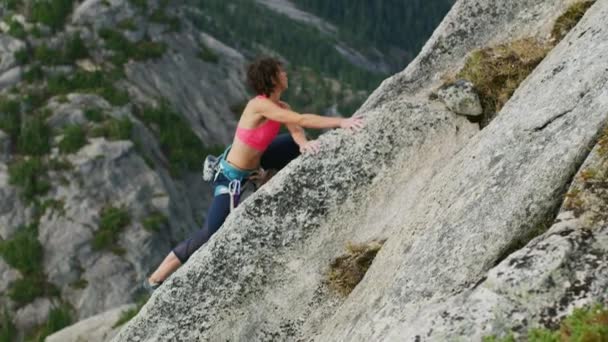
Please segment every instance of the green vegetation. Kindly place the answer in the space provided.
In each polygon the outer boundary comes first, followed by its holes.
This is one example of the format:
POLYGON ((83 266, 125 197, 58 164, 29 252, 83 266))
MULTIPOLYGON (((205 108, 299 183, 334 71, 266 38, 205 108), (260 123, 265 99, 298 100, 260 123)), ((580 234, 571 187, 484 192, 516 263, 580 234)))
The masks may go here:
POLYGON ((56 171, 68 171, 73 169, 74 168, 72 164, 66 159, 62 158, 49 158, 47 162, 47 166, 49 170, 56 171))
POLYGON ((46 123, 44 115, 37 114, 26 120, 24 123, 18 138, 18 151, 23 154, 39 156, 45 155, 50 152, 51 129, 46 123))
POLYGON ((50 188, 50 184, 47 180, 46 174, 47 170, 46 167, 40 158, 33 158, 18 160, 10 165, 9 166, 9 183, 19 187, 22 189, 22 196, 26 202, 33 202, 36 198, 38 196, 46 194, 50 188))
POLYGON ((170 25, 168 26, 170 26, 172 30, 179 29, 180 23, 179 25, 179 20, 175 17, 168 16, 166 13, 166 8, 164 7, 159 7, 150 14, 149 19, 153 22, 170 25))
POLYGON ((167 103, 164 103, 157 108, 148 107, 140 110, 136 113, 140 119, 150 127, 158 136, 161 148, 170 161, 170 171, 175 175, 186 170, 198 170, 202 164, 205 155, 216 153, 224 148, 213 146, 215 147, 206 148, 192 131, 189 126, 182 117, 171 109, 167 103))
POLYGON ((17 332, 16 328, 13 323, 9 313, 5 306, 3 309, 2 317, 0 321, 0 342, 12 342, 16 339, 17 332))
POLYGON ((31 83, 32 83, 44 80, 44 72, 42 68, 39 64, 35 64, 31 66, 24 72, 23 77, 26 82, 31 83))
POLYGON ((556 43, 562 40, 572 28, 574 28, 587 11, 595 2, 595 0, 591 1, 583 1, 577 2, 573 4, 568 8, 566 12, 561 15, 556 21, 551 34, 556 43))
POLYGON ((37 274, 19 279, 13 282, 10 287, 8 293, 9 298, 21 306, 23 306, 31 302, 36 298, 41 297, 45 295, 45 278, 37 274))
POLYGON ((87 287, 88 285, 88 281, 85 279, 81 278, 71 283, 70 284, 69 286, 76 289, 83 289, 87 287))
POLYGON ((79 59, 83 59, 89 57, 89 52, 87 47, 82 39, 79 34, 73 34, 68 40, 65 45, 64 52, 65 60, 70 61, 74 61, 79 59))
POLYGON ((65 127, 63 133, 63 138, 59 144, 59 150, 63 153, 72 153, 76 152, 87 143, 85 130, 83 129, 81 125, 70 125, 65 127))
POLYGON ((209 48, 206 45, 202 44, 200 46, 199 54, 198 52, 198 57, 202 60, 206 62, 213 63, 215 64, 219 62, 219 57, 209 48))
POLYGON ((25 48, 14 52, 14 57, 18 64, 21 65, 27 64, 30 58, 30 55, 27 49, 25 48))
POLYGON ((38 229, 36 224, 32 224, 28 226, 21 226, 11 239, 0 242, 0 254, 10 266, 19 270, 23 277, 11 284, 8 293, 9 298, 20 305, 24 305, 32 301, 38 297, 51 294, 56 294, 56 289, 51 285, 46 282, 42 267, 42 257, 43 251, 38 239, 38 229))
POLYGON ((46 44, 42 44, 37 46, 34 50, 34 59, 45 65, 52 65, 63 64, 63 57, 60 51, 53 49, 49 48, 46 44))
POLYGON ((104 120, 105 115, 104 115, 102 110, 98 108, 89 108, 84 111, 84 115, 87 120, 94 122, 100 122, 104 120))
POLYGON ((133 18, 128 18, 121 21, 117 24, 117 28, 124 30, 135 31, 137 28, 133 18))
POLYGON ((465 79, 471 81, 479 95, 484 112, 484 118, 481 126, 485 126, 496 115, 513 94, 516 89, 544 58, 549 51, 551 47, 534 39, 523 39, 509 43, 474 51, 467 59, 463 68, 457 75, 456 79, 465 79))
POLYGON ((40 209, 40 211, 43 215, 48 209, 53 213, 57 213, 61 216, 65 216, 65 203, 63 200, 51 199, 47 199, 41 204, 40 209))
POLYGON ((23 274, 34 274, 42 272, 42 247, 38 240, 38 230, 36 225, 31 225, 27 226, 21 226, 10 240, 7 240, 0 242, 0 254, 9 265, 14 268, 19 270, 23 274))
POLYGON ((376 255, 383 245, 384 241, 374 241, 364 244, 347 244, 347 249, 348 253, 337 258, 331 263, 329 271, 327 275, 327 282, 330 289, 345 297, 350 293, 363 278, 376 255))
MULTIPOLYGON (((414 0, 407 1, 395 0, 370 1, 365 0, 293 0, 296 6, 313 13, 337 26, 340 40, 345 41, 360 48, 370 48, 370 43, 382 50, 386 51, 391 47, 398 47, 409 52, 409 56, 414 57, 453 4, 453 0, 438 0, 434 1, 414 0)), ((403 68, 410 58, 400 62, 399 69, 403 68)))
POLYGON ((122 254, 122 250, 116 246, 119 238, 119 235, 125 227, 129 225, 131 220, 128 212, 125 208, 108 207, 101 209, 100 216, 100 221, 98 229, 95 233, 92 242, 93 249, 96 250, 108 249, 118 254, 122 254))
POLYGON ((129 0, 130 3, 135 6, 140 8, 141 9, 147 9, 147 0, 129 0))
POLYGON ((15 11, 23 4, 23 0, 5 0, 5 4, 6 8, 10 10, 15 11))
POLYGON ((0 128, 4 131, 10 136, 13 141, 17 140, 21 130, 21 106, 20 101, 15 100, 11 99, 2 98, 0 101, 0 128))
POLYGON ((500 45, 477 50, 471 53, 467 60, 463 69, 456 75, 456 79, 465 79, 471 81, 479 94, 484 113, 481 123, 482 127, 491 121, 496 114, 510 98, 519 86, 544 58, 551 49, 574 27, 593 3, 595 1, 581 1, 574 4, 556 20, 552 33, 553 40, 549 42, 542 42, 532 38, 523 39, 500 45))
POLYGON ((168 224, 168 220, 166 216, 160 212, 156 211, 155 211, 148 217, 142 221, 143 226, 147 231, 152 232, 158 232, 164 225, 168 224))
POLYGON ((66 42, 62 49, 56 49, 48 47, 45 43, 39 45, 34 48, 33 56, 36 61, 43 65, 52 65, 73 64, 76 60, 85 58, 89 56, 89 52, 84 42, 78 34, 73 34, 66 42))
MULTIPOLYGON (((559 331, 553 331, 546 329, 531 329, 528 333, 527 341, 532 342, 569 342, 608 341, 608 310, 604 308, 600 303, 591 307, 575 309, 573 313, 562 321, 559 331)), ((511 334, 505 338, 499 338, 492 336, 484 337, 483 342, 510 342, 515 340, 511 334)))
POLYGON ((131 136, 132 126, 132 122, 126 117, 121 119, 115 118, 111 118, 107 120, 100 125, 92 129, 91 136, 94 137, 104 137, 107 139, 112 141, 117 140, 129 140, 131 136))
POLYGON ((598 140, 596 146, 597 150, 593 154, 594 165, 589 165, 579 172, 566 196, 564 203, 564 207, 573 212, 576 217, 586 214, 583 221, 589 229, 600 225, 597 224, 608 219, 608 194, 605 187, 608 183, 608 128, 603 131, 598 140))
POLYGON ((8 33, 12 36, 19 39, 24 39, 27 35, 25 29, 19 21, 12 19, 8 21, 9 29, 8 33))
POLYGON ((54 308, 50 311, 47 321, 39 330, 34 332, 27 340, 33 342, 44 342, 47 336, 68 326, 73 322, 72 316, 70 308, 66 305, 62 305, 62 306, 54 308))
POLYGON ((482 339, 483 342, 517 342, 512 334, 509 334, 508 336, 501 338, 500 338, 493 336, 487 336, 482 339))
POLYGON ((347 62, 344 58, 335 48, 335 41, 308 25, 295 22, 287 17, 268 10, 264 6, 248 0, 236 0, 232 2, 233 6, 227 6, 223 0, 199 0, 199 8, 203 14, 190 13, 190 18, 194 25, 223 41, 233 46, 241 46, 245 49, 260 53, 265 53, 259 46, 264 46, 277 52, 295 65, 312 68, 320 73, 336 79, 343 83, 347 83, 358 89, 370 90, 378 85, 384 76, 363 70, 347 62), (276 27, 289 27, 289 30, 277 30, 276 27), (251 20, 251 18, 265 18, 265 20, 251 20))
POLYGON ((116 76, 104 73, 100 71, 90 72, 79 70, 71 75, 57 75, 49 78, 47 88, 51 96, 71 93, 72 92, 79 92, 96 94, 102 96, 113 105, 120 106, 127 104, 129 101, 129 97, 127 93, 116 88, 113 83, 117 78, 116 76))
POLYGON ((130 42, 123 34, 118 31, 106 28, 99 30, 99 35, 105 42, 106 47, 114 52, 112 59, 115 65, 120 66, 125 63, 130 59, 139 60, 143 60, 157 58, 161 57, 165 52, 167 48, 164 43, 153 42, 148 40, 142 40, 136 43, 130 42))
POLYGON ((40 22, 50 27, 53 31, 57 31, 63 28, 66 19, 70 14, 72 12, 73 0, 40 0, 32 2, 31 14, 29 20, 33 22, 40 22))

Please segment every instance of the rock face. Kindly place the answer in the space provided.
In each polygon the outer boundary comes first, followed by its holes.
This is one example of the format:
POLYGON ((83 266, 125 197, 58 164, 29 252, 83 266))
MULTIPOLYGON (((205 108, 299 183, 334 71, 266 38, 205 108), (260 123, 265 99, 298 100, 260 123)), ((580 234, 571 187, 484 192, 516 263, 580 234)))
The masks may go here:
POLYGON ((168 196, 158 175, 150 170, 134 150, 132 142, 109 142, 102 138, 93 140, 76 154, 71 155, 69 159, 74 168, 69 183, 54 190, 53 197, 61 199, 64 204, 62 210, 45 212, 39 227, 39 239, 44 249, 44 269, 50 282, 62 290, 62 295, 77 311, 80 318, 86 318, 102 311, 108 310, 131 300, 138 288, 134 286, 162 256, 150 251, 170 249, 166 231, 155 234, 145 230, 141 222, 153 211, 168 213, 168 196), (117 245, 124 249, 124 255, 118 255, 108 250, 100 252, 93 250, 91 239, 99 228, 99 224, 89 224, 89 222, 99 223, 102 209, 108 206, 126 209, 130 214, 130 227, 122 234, 117 245), (79 282, 87 285, 73 286, 79 282))
POLYGON ((465 0, 458 2, 419 56, 405 71, 384 82, 357 113, 366 119, 367 128, 356 136, 338 131, 320 137, 325 149, 320 155, 300 157, 229 215, 221 231, 156 291, 143 309, 113 340, 177 340, 297 340, 342 341, 477 339, 486 334, 504 334, 509 328, 523 330, 539 324, 554 324, 569 308, 595 300, 606 302, 605 249, 605 231, 600 228, 592 234, 571 228, 577 224, 566 220, 503 262, 514 246, 527 242, 541 224, 552 221, 571 180, 608 120, 608 69, 599 62, 608 52, 608 31, 602 20, 608 15, 608 1, 598 1, 570 35, 557 46, 521 86, 492 123, 479 133, 474 125, 426 99, 446 72, 458 69, 471 49, 528 36, 546 37, 554 21, 571 2, 531 0, 500 2, 465 0), (374 239, 388 239, 364 278, 345 300, 330 292, 324 282, 325 271, 349 241, 362 242, 374 239), (510 300, 535 287, 542 292, 537 301, 527 299, 519 304, 510 300), (597 266, 602 270, 592 280, 578 283, 570 266, 580 269, 583 278, 597 266), (494 316, 494 310, 519 313, 508 326, 494 316), (555 285, 541 283, 553 269, 557 272, 555 285), (572 289, 584 283, 585 292, 572 297, 572 289), (471 305, 462 315, 456 316, 463 305, 471 305), (562 298, 573 301, 556 308, 562 298), (557 284, 560 279, 570 279, 570 284, 557 284), (553 257, 570 262, 562 266, 553 257), (521 273, 511 270, 520 264, 521 273))

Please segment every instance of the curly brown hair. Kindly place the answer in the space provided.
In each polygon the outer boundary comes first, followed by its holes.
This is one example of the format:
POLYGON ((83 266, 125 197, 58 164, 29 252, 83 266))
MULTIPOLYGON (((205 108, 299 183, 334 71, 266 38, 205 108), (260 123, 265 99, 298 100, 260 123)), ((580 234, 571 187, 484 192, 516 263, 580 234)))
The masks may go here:
POLYGON ((247 71, 247 80, 249 84, 255 92, 257 94, 269 96, 275 88, 275 84, 278 74, 282 67, 282 63, 278 59, 270 57, 260 57, 249 65, 247 71))

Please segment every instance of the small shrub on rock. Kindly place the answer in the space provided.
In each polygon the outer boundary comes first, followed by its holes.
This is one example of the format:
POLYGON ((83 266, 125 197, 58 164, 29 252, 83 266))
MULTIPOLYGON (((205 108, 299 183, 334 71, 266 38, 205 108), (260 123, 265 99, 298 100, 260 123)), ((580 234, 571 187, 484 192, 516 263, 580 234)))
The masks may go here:
POLYGON ((12 267, 18 270, 23 274, 34 274, 42 272, 42 247, 38 240, 38 230, 36 225, 20 226, 12 238, 4 241, 0 242, 0 254, 7 263, 12 267))
POLYGON ((479 95, 485 118, 482 123, 484 127, 500 110, 519 86, 544 58, 550 50, 550 46, 534 39, 523 39, 509 43, 474 51, 467 59, 463 68, 457 75, 457 79, 465 79, 473 83, 479 95))
POLYGON ((161 228, 168 223, 168 221, 167 217, 163 214, 159 212, 153 212, 152 214, 142 221, 143 226, 147 231, 152 232, 156 232, 160 231, 161 228))
POLYGON ((19 21, 11 19, 8 23, 9 27, 9 29, 8 33, 12 36, 19 39, 25 39, 27 36, 27 32, 26 32, 24 27, 23 26, 19 21))
POLYGON ((121 32, 114 30, 105 28, 100 30, 99 34, 104 40, 107 48, 113 51, 114 55, 112 58, 114 64, 119 66, 125 63, 128 59, 143 60, 160 57, 165 53, 167 48, 164 43, 154 42, 147 40, 142 40, 136 43, 130 42, 121 32))
POLYGON ((18 152, 29 155, 40 156, 45 155, 50 152, 51 145, 50 147, 51 129, 47 124, 45 118, 41 115, 35 115, 35 116, 26 121, 21 129, 21 133, 18 140, 18 152))
POLYGON ((45 341, 46 337, 70 325, 73 322, 71 310, 67 305, 63 305, 58 307, 53 308, 50 312, 48 318, 46 322, 35 335, 31 337, 31 340, 41 342, 45 341))
POLYGON ((109 140, 113 141, 118 140, 129 140, 131 137, 132 125, 131 121, 127 118, 111 118, 99 126, 92 129, 91 134, 92 137, 104 137, 109 140))
POLYGON ((38 196, 43 195, 50 189, 50 184, 47 180, 46 174, 47 170, 41 159, 36 158, 19 160, 9 165, 9 183, 20 187, 22 191, 22 196, 26 202, 33 202, 38 196))
POLYGON ((595 2, 595 0, 591 1, 580 1, 573 4, 557 19, 552 30, 551 34, 553 39, 557 42, 561 41, 567 34, 572 28, 574 28, 587 11, 595 2))
POLYGON ((22 49, 14 52, 14 57, 16 61, 19 65, 23 65, 28 63, 30 59, 30 54, 27 49, 22 49))
POLYGON ((199 50, 198 57, 205 62, 217 64, 219 62, 219 58, 211 49, 204 45, 201 45, 199 50))
POLYGON ((50 27, 54 31, 56 31, 63 28, 66 19, 70 14, 72 12, 73 0, 40 0, 32 2, 31 14, 29 19, 34 22, 40 22, 50 27))
POLYGON ((16 328, 8 311, 4 306, 2 316, 0 323, 0 342, 11 342, 15 340, 17 336, 17 332, 16 328))
POLYGON ((17 140, 20 134, 21 130, 21 102, 16 100, 3 98, 0 101, 0 128, 4 131, 10 136, 13 141, 17 140))
POLYGON ((19 270, 23 277, 11 283, 8 292, 8 297, 19 305, 24 305, 39 297, 46 295, 56 295, 57 291, 53 286, 47 283, 43 273, 42 264, 43 250, 41 245, 38 240, 38 229, 36 224, 20 227, 17 232, 11 239, 0 242, 0 254, 3 258, 10 266, 19 270))
POLYGON ((123 208, 109 207, 101 209, 100 216, 100 221, 98 229, 95 233, 92 242, 93 249, 97 250, 108 249, 116 252, 120 252, 116 245, 119 239, 119 235, 124 229, 124 228, 130 224, 130 216, 127 210, 123 208))
MULTIPOLYGON (((574 342, 597 341, 608 341, 608 310, 600 303, 590 307, 575 309, 572 314, 567 317, 561 322, 559 330, 555 331, 542 328, 538 328, 530 329, 526 340, 530 342, 574 342)), ((516 340, 511 333, 506 338, 498 338, 494 336, 487 336, 483 338, 483 342, 510 342, 516 340)))
POLYGON ((86 134, 85 130, 83 129, 81 125, 70 125, 65 128, 63 132, 63 138, 59 144, 59 150, 63 153, 67 154, 76 152, 82 148, 87 143, 86 134))
POLYGON ((66 60, 73 62, 79 59, 83 59, 89 57, 89 52, 84 42, 79 34, 73 34, 66 43, 64 54, 66 60))
POLYGON ((42 81, 44 78, 44 72, 42 68, 39 64, 35 64, 30 67, 24 72, 23 77, 26 82, 33 83, 38 81, 42 81))
POLYGON ((23 306, 31 302, 37 298, 45 295, 45 286, 46 286, 44 278, 39 274, 34 275, 26 276, 13 282, 10 286, 8 292, 8 297, 19 305, 23 306))
POLYGON ((99 122, 103 121, 104 117, 105 117, 102 110, 98 108, 89 108, 84 111, 84 115, 87 120, 94 122, 99 122))
POLYGON ((374 241, 364 244, 355 244, 349 243, 347 246, 347 253, 337 258, 331 263, 329 271, 327 275, 327 281, 329 288, 343 296, 347 296, 363 278, 376 255, 383 245, 384 241, 374 241))

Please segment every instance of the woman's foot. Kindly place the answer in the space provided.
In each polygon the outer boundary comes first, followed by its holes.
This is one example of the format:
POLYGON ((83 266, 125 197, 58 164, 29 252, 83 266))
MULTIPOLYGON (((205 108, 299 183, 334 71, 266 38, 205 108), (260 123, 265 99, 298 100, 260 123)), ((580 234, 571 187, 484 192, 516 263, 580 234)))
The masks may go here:
POLYGON ((145 290, 151 293, 152 292, 162 285, 162 282, 158 283, 159 282, 152 282, 150 279, 146 278, 145 280, 144 278, 143 286, 145 290))

